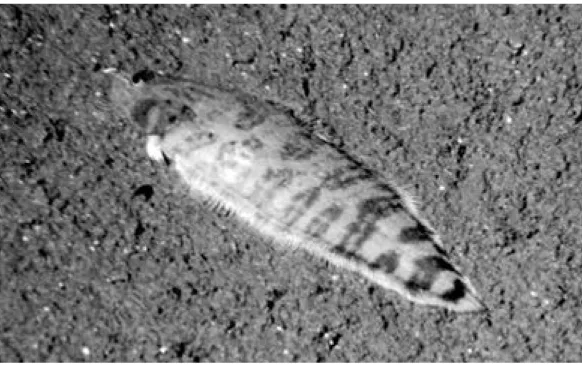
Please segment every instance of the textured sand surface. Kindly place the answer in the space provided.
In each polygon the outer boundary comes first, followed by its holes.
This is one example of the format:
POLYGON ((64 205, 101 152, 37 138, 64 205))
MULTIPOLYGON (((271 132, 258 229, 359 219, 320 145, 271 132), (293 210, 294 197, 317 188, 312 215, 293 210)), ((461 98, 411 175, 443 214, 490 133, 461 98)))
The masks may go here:
POLYGON ((116 6, 0 6, 0 361, 577 361, 582 361, 582 302, 580 232, 582 208, 582 80, 582 6, 116 6), (385 173, 419 197, 421 210, 442 235, 447 250, 471 279, 491 309, 488 314, 462 315, 416 305, 300 252, 277 249, 238 223, 213 214, 185 196, 167 170, 147 159, 139 129, 114 115, 108 99, 108 78, 101 71, 109 66, 133 73, 145 69, 189 76, 220 85, 233 86, 303 111, 353 155, 385 173))

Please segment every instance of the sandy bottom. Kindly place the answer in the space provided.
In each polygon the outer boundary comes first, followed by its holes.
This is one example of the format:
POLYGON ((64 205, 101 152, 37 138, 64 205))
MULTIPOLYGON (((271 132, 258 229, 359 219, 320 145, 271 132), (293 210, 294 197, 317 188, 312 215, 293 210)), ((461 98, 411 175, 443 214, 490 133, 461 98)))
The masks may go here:
POLYGON ((582 67, 582 8, 578 6, 490 6, 468 7, 440 6, 171 6, 0 6, 0 361, 580 361, 582 342, 580 219, 582 207, 582 112, 580 71, 582 67), (466 272, 491 309, 488 314, 459 315, 439 309, 416 306, 355 276, 301 253, 277 249, 239 223, 211 213, 185 195, 172 174, 147 158, 139 129, 116 116, 108 99, 108 79, 101 71, 110 66, 133 73, 145 69, 189 76, 219 85, 236 87, 293 108, 351 153, 418 195, 422 212, 442 234, 446 249, 466 272))

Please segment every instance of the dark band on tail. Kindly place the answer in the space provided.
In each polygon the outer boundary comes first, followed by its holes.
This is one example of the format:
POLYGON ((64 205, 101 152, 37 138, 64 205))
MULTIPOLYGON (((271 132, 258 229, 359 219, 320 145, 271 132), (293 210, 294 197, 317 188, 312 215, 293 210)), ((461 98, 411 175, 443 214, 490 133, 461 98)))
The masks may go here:
POLYGON ((441 295, 441 298, 447 301, 454 302, 456 302, 465 297, 465 295, 467 291, 466 285, 459 279, 455 279, 453 284, 453 288, 450 290, 441 295))

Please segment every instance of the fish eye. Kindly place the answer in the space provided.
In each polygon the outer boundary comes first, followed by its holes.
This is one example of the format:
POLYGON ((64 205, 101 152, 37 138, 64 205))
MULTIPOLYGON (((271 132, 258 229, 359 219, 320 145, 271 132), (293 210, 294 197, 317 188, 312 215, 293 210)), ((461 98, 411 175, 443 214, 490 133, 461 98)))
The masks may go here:
POLYGON ((147 69, 144 69, 133 74, 131 78, 132 82, 136 84, 142 81, 144 82, 148 82, 154 79, 156 74, 152 71, 147 69))

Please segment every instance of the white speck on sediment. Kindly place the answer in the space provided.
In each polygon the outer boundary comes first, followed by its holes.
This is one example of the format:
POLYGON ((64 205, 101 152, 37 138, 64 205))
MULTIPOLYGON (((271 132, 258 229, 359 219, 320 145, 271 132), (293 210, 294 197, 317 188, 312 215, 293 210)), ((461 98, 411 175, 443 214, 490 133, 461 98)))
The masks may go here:
POLYGON ((85 356, 89 356, 91 352, 89 348, 87 346, 83 346, 81 349, 82 354, 85 356))

